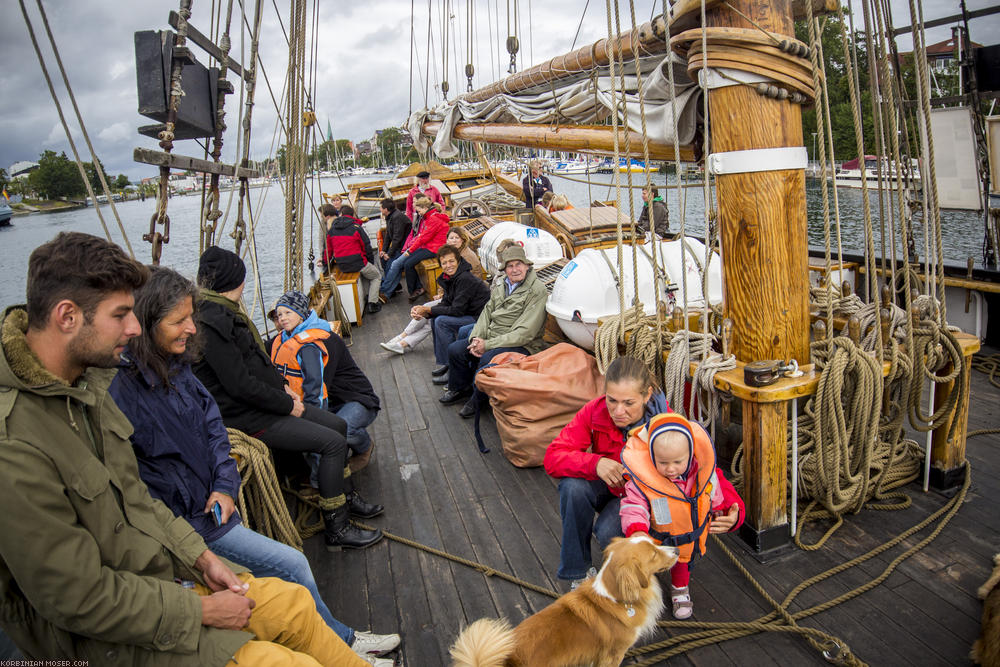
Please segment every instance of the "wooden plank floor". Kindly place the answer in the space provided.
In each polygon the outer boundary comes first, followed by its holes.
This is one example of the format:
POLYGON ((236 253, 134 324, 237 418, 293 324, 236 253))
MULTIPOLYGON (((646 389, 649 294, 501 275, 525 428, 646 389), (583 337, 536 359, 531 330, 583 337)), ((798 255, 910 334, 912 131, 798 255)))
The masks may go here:
MULTIPOLYGON (((458 407, 439 404, 441 389, 430 382, 433 354, 429 338, 416 352, 398 357, 377 345, 400 331, 408 319, 408 303, 399 297, 356 331, 351 351, 383 399, 383 411, 371 428, 377 447, 371 466, 355 477, 359 489, 370 499, 385 503, 387 513, 371 522, 392 533, 479 562, 547 588, 564 591, 566 585, 556 580, 560 535, 556 485, 541 469, 517 469, 504 460, 492 417, 483 418, 483 434, 492 451, 482 456, 475 445, 471 421, 459 418, 458 407)), ((974 591, 988 576, 993 554, 1000 551, 1000 513, 992 509, 1000 494, 999 435, 971 437, 967 449, 974 476, 963 507, 934 543, 898 567, 880 587, 801 623, 844 639, 858 658, 872 665, 962 665, 979 630, 980 605, 974 591)), ((480 617, 504 615, 515 623, 548 604, 552 599, 390 540, 360 552, 327 553, 318 535, 304 545, 322 592, 335 616, 353 628, 402 633, 401 663, 413 667, 448 665, 447 650, 462 626, 480 617)), ((942 496, 909 487, 914 506, 899 512, 867 511, 851 517, 824 549, 810 553, 795 550, 774 562, 759 564, 730 535, 722 539, 771 596, 780 599, 803 580, 870 549, 915 524, 946 502, 942 496)), ((692 591, 697 621, 719 622, 752 620, 769 612, 771 608, 719 549, 710 547, 708 557, 693 569, 692 591)), ((670 660, 677 665, 827 664, 818 651, 797 636, 773 632, 695 649, 670 660)), ((791 606, 792 613, 831 599, 880 574, 901 551, 899 547, 803 592, 791 606)), ((970 430, 1000 426, 1000 391, 974 371, 970 430)), ((0 657, 13 657, 16 653, 0 635, 0 657)), ((904 543, 903 549, 926 535, 926 531, 904 543)))
MULTIPOLYGON (((540 469, 517 469, 504 460, 492 417, 483 418, 483 436, 493 451, 482 456, 476 448, 471 421, 458 417, 459 405, 443 406, 437 400, 443 390, 431 383, 433 352, 430 339, 405 357, 386 352, 377 344, 400 332, 409 317, 406 299, 399 297, 355 331, 352 353, 383 399, 383 411, 371 429, 378 446, 372 464, 355 478, 360 490, 386 505, 386 514, 372 521, 387 531, 512 574, 538 585, 563 592, 566 585, 556 579, 560 536, 556 483, 540 469)), ((992 555, 1000 550, 1000 514, 989 509, 1000 492, 1000 469, 993 452, 1000 444, 1000 435, 971 437, 967 446, 974 476, 963 507, 934 543, 897 567, 882 585, 859 597, 800 622, 844 639, 860 659, 874 665, 941 665, 963 663, 979 630, 980 604, 974 592, 990 573, 992 555)), ((305 548, 335 615, 351 627, 403 634, 402 662, 411 667, 448 665, 447 650, 463 625, 484 616, 506 616, 515 623, 551 602, 548 597, 389 540, 363 552, 327 554, 319 537, 308 541, 305 548)), ((909 486, 914 506, 897 512, 867 511, 851 517, 824 549, 810 553, 797 550, 764 565, 756 562, 731 535, 722 539, 772 597, 780 599, 803 580, 868 550, 915 524, 946 502, 945 497, 909 486)), ((724 554, 710 546, 708 558, 693 569, 692 590, 697 621, 750 621, 772 610, 724 554)), ((713 665, 780 664, 827 664, 819 652, 800 637, 774 631, 695 649, 670 660, 671 664, 713 665)), ((803 592, 791 605, 792 613, 831 599, 879 575, 905 549, 929 533, 929 528, 901 546, 803 592)), ((974 372, 970 430, 1000 426, 1000 391, 974 372)))

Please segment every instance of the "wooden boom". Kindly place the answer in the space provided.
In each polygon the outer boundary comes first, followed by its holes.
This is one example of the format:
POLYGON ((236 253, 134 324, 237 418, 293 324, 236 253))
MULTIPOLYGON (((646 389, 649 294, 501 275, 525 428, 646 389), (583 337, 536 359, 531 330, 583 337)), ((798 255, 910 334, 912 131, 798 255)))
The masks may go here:
MULTIPOLYGON (((613 128, 609 126, 583 126, 482 123, 460 123, 455 126, 454 137, 461 140, 538 148, 560 151, 593 153, 605 155, 614 153, 614 137, 613 128)), ((649 156, 651 160, 674 160, 674 151, 672 143, 649 140, 649 156)), ((630 135, 631 157, 643 158, 642 134, 631 130, 630 135)), ((425 122, 422 132, 435 137, 442 126, 440 122, 425 122)), ((690 146, 681 146, 681 161, 694 161, 694 152, 690 146)), ((625 144, 625 130, 619 130, 619 146, 621 151, 625 144)))

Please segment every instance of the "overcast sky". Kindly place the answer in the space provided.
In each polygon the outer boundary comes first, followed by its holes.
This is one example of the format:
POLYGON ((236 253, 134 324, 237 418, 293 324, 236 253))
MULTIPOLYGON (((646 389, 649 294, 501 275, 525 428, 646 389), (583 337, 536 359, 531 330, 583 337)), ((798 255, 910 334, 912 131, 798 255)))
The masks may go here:
MULTIPOLYGON (((324 135, 329 120, 335 137, 362 141, 379 128, 402 125, 411 107, 422 108, 427 87, 431 104, 441 100, 441 0, 434 0, 430 85, 422 81, 427 65, 428 4, 417 1, 413 76, 410 63, 411 2, 406 0, 328 0, 320 4, 316 108, 324 135)), ((132 162, 132 149, 138 145, 156 149, 156 141, 137 135, 136 127, 151 122, 137 114, 133 32, 167 28, 167 12, 177 9, 177 1, 129 0, 46 0, 45 8, 83 118, 99 157, 111 174, 126 173, 133 179, 155 175, 156 169, 132 162)), ((605 2, 582 0, 520 0, 516 2, 473 0, 475 87, 490 83, 506 72, 509 60, 504 43, 508 26, 507 5, 520 7, 520 69, 570 50, 586 6, 586 14, 576 44, 581 47, 607 35, 605 2)), ((7 169, 15 161, 36 159, 44 149, 72 153, 43 77, 18 4, 7 1, 0 30, 0 167, 7 169)), ((273 3, 265 0, 261 54, 275 97, 280 97, 286 71, 287 48, 273 3)), ((448 62, 451 97, 466 90, 464 67, 467 60, 467 1, 452 0, 448 62)), ((252 156, 260 159, 271 153, 276 113, 265 83, 260 75, 254 114, 252 156)), ((49 48, 35 0, 24 0, 68 119, 74 128, 77 124, 49 48)), ((972 40, 991 45, 1000 33, 1000 15, 971 22, 972 40)), ((951 0, 924 0, 925 20, 958 13, 958 3, 951 0)), ((204 33, 209 33, 211 2, 195 0, 192 24, 204 33)), ((662 0, 636 0, 638 22, 646 21, 662 0)), ((895 26, 909 24, 907 1, 893 0, 895 26)), ((236 129, 238 92, 227 102, 228 126, 236 129)), ((240 36, 234 19, 232 56, 246 63, 248 56, 241 56, 240 36)), ((176 152, 201 157, 202 150, 189 141, 177 143, 176 152)), ((226 138, 225 160, 233 161, 236 136, 231 129, 226 138)), ((951 35, 947 27, 928 31, 929 44, 951 35)), ((74 138, 85 162, 91 159, 77 129, 74 138)), ((990 6, 996 0, 968 0, 969 10, 990 6)), ((288 24, 288 0, 277 0, 283 23, 288 24)), ((630 26, 627 3, 621 2, 623 30, 630 26)), ((206 54, 194 47, 199 62, 207 63, 206 54)), ((900 38, 900 50, 910 49, 909 39, 900 38)))

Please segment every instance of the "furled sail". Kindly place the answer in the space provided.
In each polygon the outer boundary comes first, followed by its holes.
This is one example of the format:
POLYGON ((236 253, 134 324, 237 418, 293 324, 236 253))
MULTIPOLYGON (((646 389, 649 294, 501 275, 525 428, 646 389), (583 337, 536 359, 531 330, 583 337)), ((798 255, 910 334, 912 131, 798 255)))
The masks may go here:
MULTIPOLYGON (((653 149, 651 156, 663 159, 667 152, 672 156, 676 130, 678 143, 687 149, 694 140, 696 134, 698 87, 688 75, 686 61, 666 48, 663 20, 658 18, 635 30, 610 40, 603 40, 513 75, 499 82, 428 109, 413 113, 406 123, 416 147, 421 153, 431 149, 438 157, 447 158, 457 155, 456 138, 469 138, 468 128, 505 124, 511 127, 540 126, 557 130, 564 126, 584 126, 612 137, 612 114, 618 106, 618 124, 623 132, 626 128, 641 138, 645 114, 645 135, 653 149), (669 67, 674 69, 674 85, 671 89, 669 67), (637 77, 635 53, 640 53, 637 77), (612 72, 611 59, 617 60, 612 72), (642 102, 639 94, 641 78, 642 102)), ((496 142, 533 146, 535 139, 513 133, 509 140, 496 142)), ((579 146, 565 146, 566 150, 602 150, 583 138, 579 146)), ((636 156, 643 156, 639 139, 631 149, 636 156)))

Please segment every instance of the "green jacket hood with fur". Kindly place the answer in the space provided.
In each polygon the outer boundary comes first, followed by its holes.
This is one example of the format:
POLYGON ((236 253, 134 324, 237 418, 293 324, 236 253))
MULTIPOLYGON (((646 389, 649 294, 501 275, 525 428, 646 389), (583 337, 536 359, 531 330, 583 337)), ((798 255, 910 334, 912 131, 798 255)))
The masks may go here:
POLYGON ((200 580, 192 564, 207 547, 190 525, 150 496, 141 480, 129 439, 133 429, 106 391, 116 370, 90 368, 71 386, 45 369, 26 340, 27 314, 22 306, 8 307, 0 323, 0 508, 0 624, 28 659, 74 659, 104 665, 224 665, 252 634, 202 627, 200 601, 194 592, 175 583, 174 578, 200 580))

